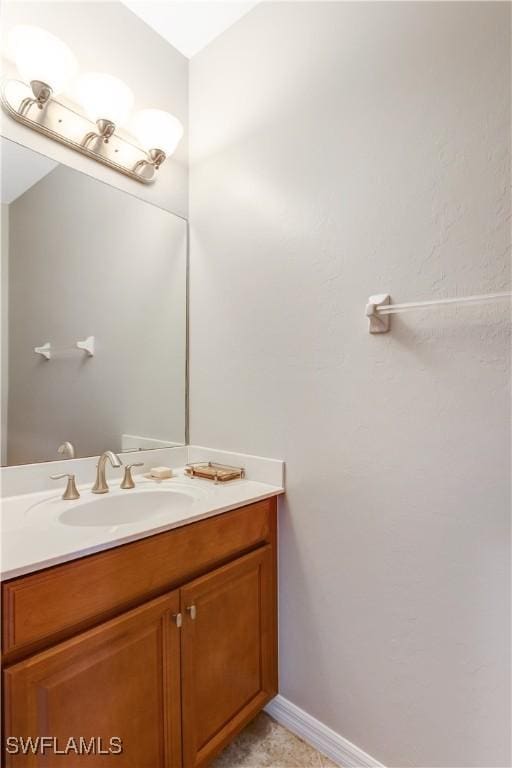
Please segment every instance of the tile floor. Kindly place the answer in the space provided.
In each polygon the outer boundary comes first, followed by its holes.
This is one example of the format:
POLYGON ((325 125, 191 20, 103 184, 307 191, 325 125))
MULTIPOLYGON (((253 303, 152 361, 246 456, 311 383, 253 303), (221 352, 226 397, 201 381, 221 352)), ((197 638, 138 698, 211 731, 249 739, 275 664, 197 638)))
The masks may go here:
POLYGON ((265 713, 260 713, 216 759, 211 765, 211 768, 336 768, 334 763, 278 724, 265 713))

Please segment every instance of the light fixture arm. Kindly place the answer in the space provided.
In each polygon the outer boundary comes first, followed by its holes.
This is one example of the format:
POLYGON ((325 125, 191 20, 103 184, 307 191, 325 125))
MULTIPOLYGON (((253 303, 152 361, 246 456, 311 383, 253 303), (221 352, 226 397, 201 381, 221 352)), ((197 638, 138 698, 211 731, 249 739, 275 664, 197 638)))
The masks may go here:
POLYGON ((112 121, 105 119, 99 119, 96 121, 97 131, 91 131, 86 134, 82 142, 84 147, 88 147, 93 140, 100 140, 107 144, 114 133, 116 126, 112 121))
POLYGON ((25 115, 33 104, 37 104, 38 108, 42 110, 51 98, 52 94, 52 88, 45 82, 37 80, 32 80, 30 84, 33 95, 33 97, 27 97, 21 101, 19 109, 20 114, 25 115))
POLYGON ((147 152, 147 158, 140 160, 135 164, 134 173, 138 174, 145 171, 148 168, 153 169, 157 171, 166 159, 166 153, 159 149, 152 149, 147 152))

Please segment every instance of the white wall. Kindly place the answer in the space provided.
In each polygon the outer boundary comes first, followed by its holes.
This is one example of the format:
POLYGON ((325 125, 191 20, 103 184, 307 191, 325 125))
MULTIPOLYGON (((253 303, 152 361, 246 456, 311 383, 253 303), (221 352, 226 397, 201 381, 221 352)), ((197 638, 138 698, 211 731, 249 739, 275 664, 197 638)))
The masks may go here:
POLYGON ((57 167, 9 206, 9 353, 8 464, 55 460, 57 447, 67 439, 75 445, 77 457, 97 455, 108 448, 118 451, 123 447, 122 434, 158 439, 171 444, 185 443, 186 286, 187 225, 182 219, 64 166, 57 167), (94 358, 72 349, 77 340, 93 335, 97 345, 94 358), (49 341, 57 351, 49 362, 34 353, 33 349, 49 341))
POLYGON ((391 335, 370 337, 363 314, 368 295, 387 289, 396 301, 504 290, 509 285, 510 5, 503 3, 302 3, 262 3, 191 61, 192 166, 191 171, 191 440, 195 443, 283 458, 287 461, 288 496, 280 517, 280 603, 281 693, 389 766, 510 766, 510 689, 509 350, 507 309, 492 306, 396 317, 391 335))
MULTIPOLYGON (((1 131, 4 136, 40 152, 52 158, 183 216, 187 216, 188 200, 188 60, 142 21, 120 2, 101 2, 45 0, 30 3, 23 0, 2 0, 0 8, 1 48, 5 51, 9 29, 15 24, 26 23, 38 25, 61 37, 75 53, 81 72, 96 71, 117 75, 129 85, 135 96, 134 110, 153 106, 175 114, 183 124, 185 132, 176 152, 160 169, 155 184, 147 186, 126 177, 13 121, 5 115, 1 114, 1 131)), ((68 91, 73 95, 73 83, 68 91)))

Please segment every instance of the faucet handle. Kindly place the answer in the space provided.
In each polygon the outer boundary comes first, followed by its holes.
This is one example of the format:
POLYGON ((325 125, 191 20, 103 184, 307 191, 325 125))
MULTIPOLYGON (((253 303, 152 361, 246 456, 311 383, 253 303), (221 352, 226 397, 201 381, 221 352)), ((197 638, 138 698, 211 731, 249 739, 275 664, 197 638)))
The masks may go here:
POLYGON ((52 475, 51 474, 50 479, 55 480, 66 478, 68 479, 66 487, 62 496, 62 500, 75 500, 80 498, 80 494, 77 488, 75 480, 75 474, 69 473, 62 473, 64 474, 52 475))
POLYGON ((125 465, 124 476, 120 486, 121 489, 131 489, 135 487, 135 483, 133 479, 131 471, 133 467, 140 467, 144 466, 144 462, 136 463, 125 465))

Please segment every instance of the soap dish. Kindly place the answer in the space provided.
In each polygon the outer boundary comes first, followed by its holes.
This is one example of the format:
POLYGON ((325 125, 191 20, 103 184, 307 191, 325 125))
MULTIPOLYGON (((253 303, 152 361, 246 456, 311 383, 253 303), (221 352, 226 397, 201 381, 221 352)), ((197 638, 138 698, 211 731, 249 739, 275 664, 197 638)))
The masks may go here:
POLYGON ((243 479, 245 476, 245 469, 243 468, 220 464, 212 462, 200 462, 196 463, 187 464, 185 468, 185 472, 190 478, 199 477, 205 479, 211 480, 216 484, 220 482, 225 482, 236 479, 243 479))

